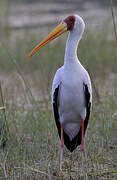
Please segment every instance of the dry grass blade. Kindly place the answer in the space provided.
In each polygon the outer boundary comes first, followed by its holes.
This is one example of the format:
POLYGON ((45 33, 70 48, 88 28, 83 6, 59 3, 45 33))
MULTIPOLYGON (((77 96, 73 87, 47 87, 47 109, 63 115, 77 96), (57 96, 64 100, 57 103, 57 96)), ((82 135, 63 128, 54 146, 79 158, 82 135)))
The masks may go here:
MULTIPOLYGON (((0 92, 2 104, 2 107, 1 107, 3 111, 4 115, 4 119, 5 127, 4 128, 6 129, 4 129, 5 137, 6 135, 7 134, 11 135, 10 134, 9 129, 7 121, 6 110, 4 100, 2 86, 0 81, 0 92), (7 129, 7 132, 6 131, 7 129)), ((6 137, 5 138, 4 136, 5 140, 6 142, 6 137)))
POLYGON ((3 170, 5 179, 9 178, 8 177, 7 168, 6 160, 7 162, 8 152, 6 154, 3 152, 4 153, 1 152, 2 161, 0 163, 1 167, 3 170))
POLYGON ((8 153, 8 151, 5 159, 3 163, 3 167, 4 175, 7 180, 8 177, 6 167, 6 161, 8 153))
POLYGON ((0 110, 4 110, 6 108, 4 107, 0 107, 0 110))
POLYGON ((117 35, 116 24, 114 14, 113 7, 112 0, 110 0, 110 4, 112 16, 114 28, 115 36, 117 42, 117 35))
POLYGON ((113 174, 117 173, 117 169, 113 169, 111 170, 106 170, 98 172, 90 172, 86 175, 91 176, 97 176, 104 175, 111 174, 115 173, 113 174))
POLYGON ((8 178, 6 170, 6 166, 4 164, 3 171, 4 169, 4 174, 5 178, 8 178))
POLYGON ((35 99, 33 95, 32 94, 31 89, 29 85, 25 79, 22 72, 21 71, 21 70, 15 58, 13 58, 10 52, 9 52, 7 47, 5 43, 3 42, 1 43, 7 53, 8 56, 10 61, 11 61, 15 68, 17 72, 22 79, 24 83, 28 94, 30 98, 30 101, 34 101, 35 103, 35 99))

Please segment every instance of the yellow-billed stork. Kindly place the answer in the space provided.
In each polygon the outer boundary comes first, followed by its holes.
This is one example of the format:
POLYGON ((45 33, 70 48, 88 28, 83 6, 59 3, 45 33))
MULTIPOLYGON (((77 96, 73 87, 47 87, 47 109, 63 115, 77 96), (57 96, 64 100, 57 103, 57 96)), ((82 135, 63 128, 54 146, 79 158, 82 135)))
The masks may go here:
POLYGON ((77 48, 85 28, 85 24, 82 18, 78 15, 73 15, 69 16, 65 19, 46 37, 40 44, 35 47, 29 55, 29 58, 34 54, 42 47, 65 32, 69 30, 69 34, 66 45, 64 61, 64 65, 58 69, 56 73, 53 81, 52 90, 52 98, 53 110, 55 118, 56 124, 61 141, 60 148, 60 170, 62 170, 63 149, 65 144, 71 153, 77 146, 81 144, 82 160, 82 172, 84 168, 84 135, 87 127, 90 114, 90 110, 92 101, 92 90, 90 78, 88 73, 81 64, 77 56, 77 48))

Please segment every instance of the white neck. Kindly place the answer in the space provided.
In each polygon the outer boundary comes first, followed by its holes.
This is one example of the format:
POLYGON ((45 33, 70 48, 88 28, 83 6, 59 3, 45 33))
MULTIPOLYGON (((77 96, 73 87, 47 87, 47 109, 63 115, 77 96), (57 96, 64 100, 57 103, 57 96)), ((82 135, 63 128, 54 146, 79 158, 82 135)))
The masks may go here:
POLYGON ((64 64, 73 63, 77 61, 78 62, 79 62, 77 56, 77 49, 80 39, 79 35, 78 37, 78 32, 76 31, 72 31, 68 33, 70 34, 69 35, 66 43, 65 55, 64 60, 64 64))
POLYGON ((75 16, 75 23, 73 29, 74 30, 69 31, 69 35, 66 43, 65 54, 64 61, 64 65, 68 64, 69 66, 69 62, 71 64, 76 64, 77 61, 77 64, 81 64, 80 63, 77 57, 77 48, 83 33, 85 28, 85 24, 83 20, 80 16, 76 15, 75 16))

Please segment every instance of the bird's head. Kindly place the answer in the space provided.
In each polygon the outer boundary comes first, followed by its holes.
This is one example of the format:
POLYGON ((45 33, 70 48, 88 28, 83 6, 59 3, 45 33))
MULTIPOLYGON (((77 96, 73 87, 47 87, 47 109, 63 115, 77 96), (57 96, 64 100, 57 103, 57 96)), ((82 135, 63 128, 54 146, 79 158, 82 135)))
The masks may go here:
POLYGON ((64 33, 64 32, 71 31, 71 32, 78 31, 78 35, 81 36, 84 31, 85 25, 83 20, 80 16, 76 15, 71 15, 73 16, 69 16, 62 21, 50 34, 33 49, 30 53, 28 57, 30 58, 32 56, 41 48, 54 39, 58 37, 64 33))

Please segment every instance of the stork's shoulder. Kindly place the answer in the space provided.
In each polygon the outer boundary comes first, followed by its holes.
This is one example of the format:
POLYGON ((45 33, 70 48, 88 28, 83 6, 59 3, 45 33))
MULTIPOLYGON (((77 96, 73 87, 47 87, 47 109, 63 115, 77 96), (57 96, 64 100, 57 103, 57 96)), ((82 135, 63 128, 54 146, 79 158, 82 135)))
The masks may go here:
POLYGON ((52 85, 52 94, 54 94, 55 89, 59 86, 61 79, 61 75, 63 71, 63 66, 57 70, 54 77, 52 85))

